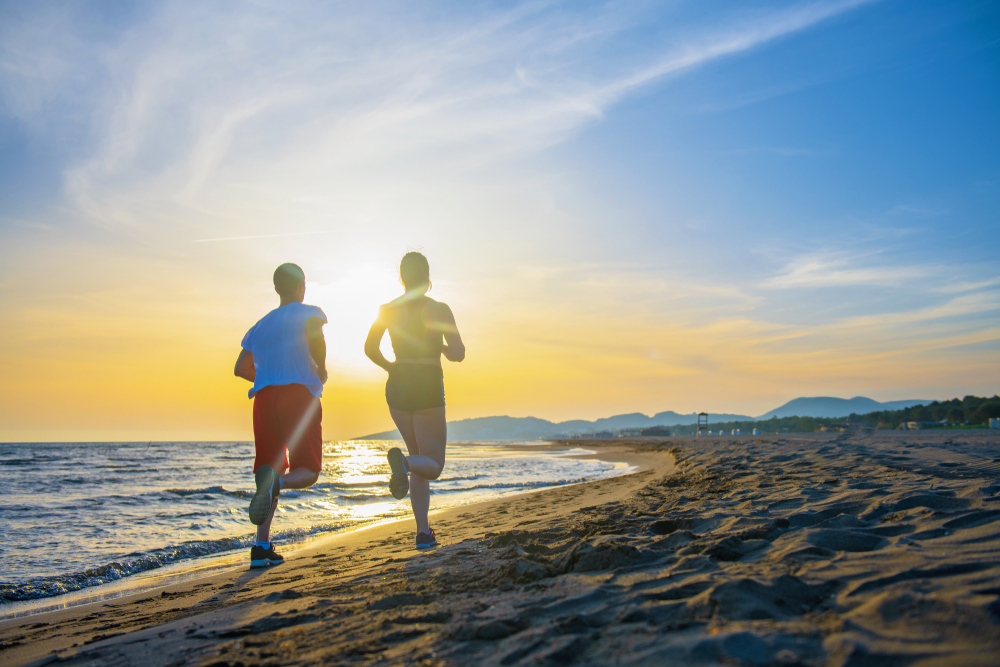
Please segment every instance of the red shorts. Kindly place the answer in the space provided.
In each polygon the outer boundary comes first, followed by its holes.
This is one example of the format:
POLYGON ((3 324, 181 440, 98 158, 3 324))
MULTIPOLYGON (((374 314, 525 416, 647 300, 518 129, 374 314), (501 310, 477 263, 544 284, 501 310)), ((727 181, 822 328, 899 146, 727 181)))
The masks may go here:
POLYGON ((264 387, 255 394, 253 408, 253 421, 255 444, 254 473, 261 465, 268 464, 280 475, 290 469, 307 468, 318 473, 322 468, 322 432, 321 427, 322 413, 321 402, 303 385, 297 384, 264 387))

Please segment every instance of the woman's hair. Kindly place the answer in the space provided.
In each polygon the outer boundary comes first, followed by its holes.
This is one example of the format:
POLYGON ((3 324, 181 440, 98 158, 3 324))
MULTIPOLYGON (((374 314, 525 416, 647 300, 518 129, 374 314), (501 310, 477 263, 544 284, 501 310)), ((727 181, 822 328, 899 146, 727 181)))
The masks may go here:
POLYGON ((428 261, 424 255, 418 252, 408 252, 403 257, 401 261, 399 271, 401 282, 408 291, 427 285, 429 290, 431 283, 429 277, 429 266, 428 261))

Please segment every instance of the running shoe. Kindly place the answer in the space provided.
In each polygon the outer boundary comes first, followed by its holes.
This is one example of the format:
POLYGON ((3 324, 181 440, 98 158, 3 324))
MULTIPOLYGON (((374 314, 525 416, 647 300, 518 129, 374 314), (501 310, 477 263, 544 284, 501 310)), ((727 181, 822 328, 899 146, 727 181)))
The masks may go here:
POLYGON ((266 464, 259 467, 255 475, 256 491, 250 503, 249 512, 251 522, 256 525, 261 525, 267 520, 273 501, 278 496, 280 487, 279 477, 272 467, 266 464))
POLYGON ((409 488, 408 471, 408 467, 404 456, 399 448, 391 448, 387 455, 388 460, 392 473, 389 483, 390 492, 395 499, 400 500, 406 496, 409 488))
POLYGON ((437 545, 436 535, 435 534, 433 528, 429 528, 430 533, 422 533, 418 532, 416 539, 416 547, 418 550, 427 549, 434 547, 437 545))
POLYGON ((269 543, 267 550, 259 544, 252 545, 250 559, 251 557, 250 569, 261 568, 284 563, 283 557, 275 552, 273 543, 269 543))

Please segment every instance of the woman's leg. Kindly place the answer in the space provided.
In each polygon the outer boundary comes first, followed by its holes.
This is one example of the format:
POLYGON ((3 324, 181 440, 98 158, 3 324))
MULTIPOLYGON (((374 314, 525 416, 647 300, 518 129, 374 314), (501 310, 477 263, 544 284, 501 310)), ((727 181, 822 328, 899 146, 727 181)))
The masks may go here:
POLYGON ((446 430, 445 407, 414 411, 413 418, 414 429, 420 455, 407 457, 407 463, 411 473, 411 503, 417 523, 417 532, 430 533, 428 517, 430 498, 430 490, 429 481, 439 477, 443 469, 445 461, 446 430))
POLYGON ((411 414, 415 437, 419 450, 418 456, 407 456, 407 463, 410 471, 427 480, 436 480, 441 473, 445 464, 447 431, 445 411, 445 407, 441 407, 416 411, 411 414))
MULTIPOLYGON (((419 477, 411 471, 409 482, 409 494, 418 532, 429 532, 427 514, 429 506, 429 484, 426 479, 419 477)), ((392 418, 398 429, 410 455, 414 456, 419 454, 419 448, 416 438, 413 420, 414 413, 390 408, 389 409, 392 418)))
POLYGON ((413 412, 399 410, 389 407, 391 417, 398 429, 410 454, 417 454, 419 450, 416 439, 413 422, 413 412))
POLYGON ((411 412, 398 411, 390 408, 390 412, 408 448, 407 466, 410 471, 410 487, 409 494, 418 532, 429 533, 428 514, 430 497, 429 480, 435 479, 440 475, 445 463, 446 428, 445 407, 411 412))

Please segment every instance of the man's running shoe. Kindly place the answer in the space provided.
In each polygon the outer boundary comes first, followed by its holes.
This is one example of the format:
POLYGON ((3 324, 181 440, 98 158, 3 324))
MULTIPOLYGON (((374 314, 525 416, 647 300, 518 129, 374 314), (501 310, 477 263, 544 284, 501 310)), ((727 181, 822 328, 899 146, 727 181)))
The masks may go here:
POLYGON ((274 499, 278 497, 280 486, 279 477, 272 467, 266 464, 259 467, 255 475, 256 491, 250 503, 249 510, 250 521, 256 525, 261 525, 266 521, 271 509, 274 499))
POLYGON ((250 569, 261 568, 284 563, 283 557, 275 552, 273 543, 269 543, 267 550, 259 544, 254 544, 251 549, 251 556, 250 569))
POLYGON ((437 544, 436 536, 434 532, 433 528, 429 528, 430 533, 418 533, 416 539, 416 546, 417 550, 424 549, 434 548, 437 544))
POLYGON ((395 499, 400 500, 406 496, 409 488, 408 471, 408 467, 404 456, 399 448, 391 448, 387 455, 388 460, 392 473, 389 483, 390 492, 395 499))

